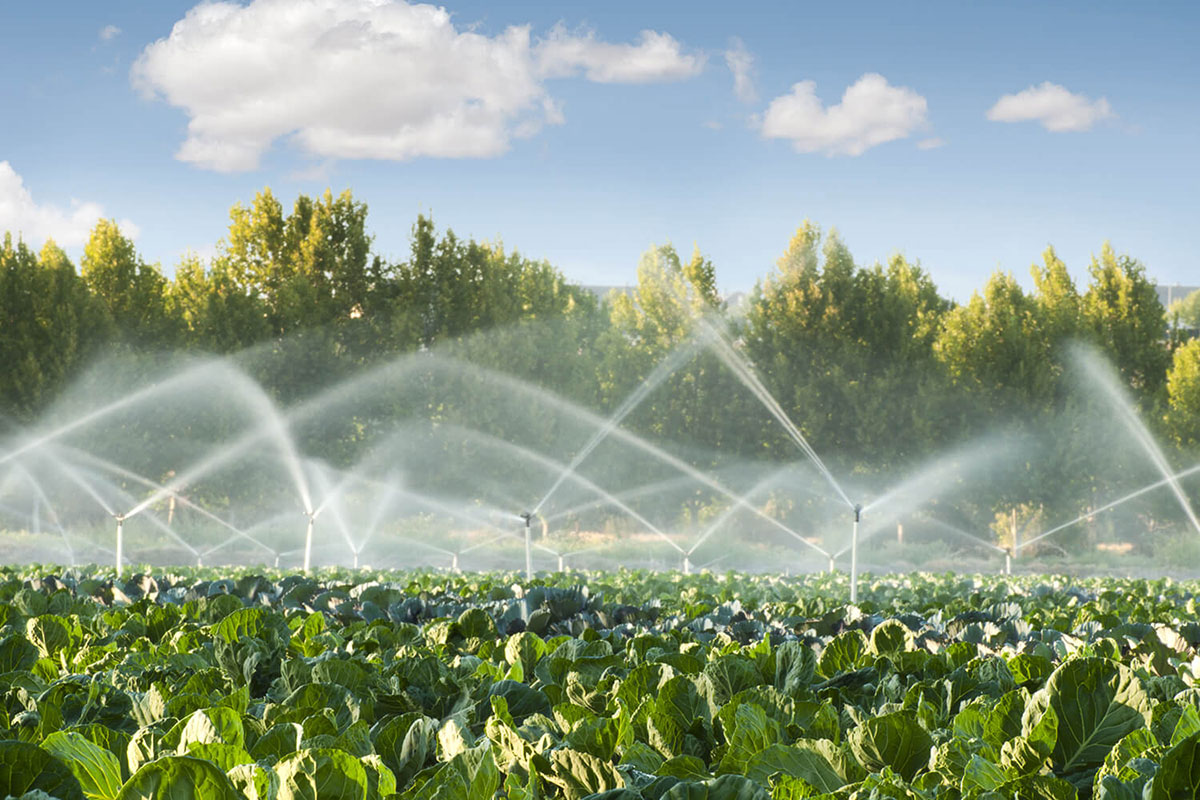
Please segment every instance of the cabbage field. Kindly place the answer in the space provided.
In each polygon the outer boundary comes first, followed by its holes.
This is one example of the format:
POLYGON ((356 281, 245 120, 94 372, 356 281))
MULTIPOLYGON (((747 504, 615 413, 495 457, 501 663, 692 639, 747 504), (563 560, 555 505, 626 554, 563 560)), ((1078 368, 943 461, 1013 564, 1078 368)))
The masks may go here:
POLYGON ((529 583, 511 573, 323 571, 311 576, 226 569, 174 570, 113 580, 111 571, 0 570, 0 680, 5 706, 0 754, 0 797, 110 800, 114 798, 508 800, 799 800, 803 798, 1105 798, 1109 800, 1195 798, 1200 784, 1200 629, 1196 606, 1200 585, 1162 580, 913 575, 865 581, 857 605, 847 605, 845 576, 782 577, 615 572, 545 575, 529 583))

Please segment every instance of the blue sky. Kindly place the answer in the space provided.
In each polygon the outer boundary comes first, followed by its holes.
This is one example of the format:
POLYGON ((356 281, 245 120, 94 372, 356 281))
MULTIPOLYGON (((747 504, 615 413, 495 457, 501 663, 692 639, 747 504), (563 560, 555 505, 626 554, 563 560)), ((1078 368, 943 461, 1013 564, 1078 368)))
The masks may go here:
POLYGON ((714 260, 723 289, 748 289, 770 269, 803 218, 837 227, 860 263, 871 263, 898 251, 923 263, 944 293, 963 300, 998 267, 1022 278, 1047 244, 1054 244, 1082 284, 1089 257, 1105 240, 1141 259, 1159 282, 1198 283, 1197 243, 1200 8, 1190 3, 854 4, 762 3, 736 10, 729 3, 454 3, 447 19, 391 1, 268 0, 226 8, 156 0, 151 2, 5 4, 0 19, 0 229, 18 228, 37 245, 49 233, 78 255, 81 234, 99 214, 125 221, 144 255, 170 272, 186 248, 210 254, 226 228, 229 207, 269 185, 281 199, 347 188, 368 204, 378 252, 402 259, 414 217, 423 212, 462 235, 494 239, 555 264, 575 281, 610 284, 633 282, 638 255, 653 243, 696 244, 714 260), (726 54, 733 50, 751 67, 739 98, 726 54))

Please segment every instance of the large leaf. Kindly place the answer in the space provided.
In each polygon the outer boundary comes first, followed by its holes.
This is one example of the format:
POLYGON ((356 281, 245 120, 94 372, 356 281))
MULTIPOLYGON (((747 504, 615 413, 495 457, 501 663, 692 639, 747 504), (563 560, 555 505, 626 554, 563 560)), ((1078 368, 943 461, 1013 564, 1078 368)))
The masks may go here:
POLYGON ((219 767, 204 760, 187 756, 167 756, 151 762, 141 767, 125 785, 117 796, 118 800, 246 800, 219 767))
POLYGON ((326 748, 301 750, 282 759, 274 767, 279 779, 279 800, 365 800, 368 786, 368 778, 365 770, 358 760, 344 751, 326 748))
POLYGON ((8 740, 0 741, 0 796, 19 796, 31 790, 41 790, 60 800, 84 800, 85 796, 78 780, 67 766, 44 749, 30 743, 8 740))
POLYGON ((743 776, 735 775, 724 775, 715 779, 699 782, 683 782, 675 784, 662 796, 662 800, 769 800, 770 796, 762 786, 743 776))
POLYGON ((620 788, 624 785, 622 778, 610 762, 604 761, 590 754, 565 748, 554 750, 551 755, 552 771, 544 776, 546 780, 560 787, 566 800, 580 800, 585 796, 620 788))
POLYGON ((728 746, 717 770, 719 774, 729 773, 744 774, 748 762, 756 754, 781 741, 782 731, 779 723, 769 717, 761 707, 752 703, 745 702, 737 705, 733 719, 734 728, 731 732, 727 732, 728 746))
POLYGON ((1068 660, 1056 669, 1043 688, 1033 695, 1023 720, 1023 727, 1030 731, 1050 709, 1057 717, 1057 739, 1051 753, 1051 763, 1056 774, 1066 779, 1078 788, 1089 786, 1108 753, 1126 734, 1150 724, 1151 710, 1149 698, 1135 675, 1126 667, 1111 660, 1093 657, 1068 660))
MULTIPOLYGON (((489 691, 489 697, 499 696, 506 699, 508 706, 508 710, 517 724, 521 723, 532 714, 539 713, 549 715, 551 711, 551 704, 542 692, 519 682, 510 680, 501 680, 493 684, 489 691)), ((490 704, 485 706, 486 710, 490 712, 490 704)))
POLYGON ((500 784, 501 777, 492 755, 488 742, 479 746, 462 751, 440 767, 427 780, 415 782, 413 786, 400 796, 405 800, 491 800, 500 784))
POLYGON ((909 781, 928 762, 933 741, 930 736, 910 712, 896 712, 866 720, 849 733, 849 742, 852 750, 862 765, 870 771, 878 771, 885 767, 889 767, 909 781))
POLYGON ((841 757, 833 743, 826 740, 805 740, 794 746, 776 744, 766 748, 749 759, 744 772, 745 776, 765 785, 772 774, 778 773, 803 779, 806 783, 822 792, 833 792, 862 776, 855 771, 847 775, 847 759, 841 757))
POLYGON ((1164 756, 1151 784, 1148 800, 1195 800, 1200 797, 1200 733, 1191 736, 1174 745, 1164 756))
POLYGON ((415 711, 388 720, 375 736, 374 747, 386 765, 395 775, 398 786, 404 787, 412 777, 424 767, 427 759, 434 750, 434 739, 437 729, 437 722, 415 711))
POLYGON ((80 733, 59 731, 51 734, 41 743, 44 749, 68 767, 79 782, 84 794, 92 800, 112 800, 119 793, 123 783, 120 764, 113 753, 95 744, 80 733))
POLYGON ((667 758, 685 754, 698 756, 706 754, 710 735, 710 710, 707 701, 700 695, 691 679, 685 676, 679 676, 663 683, 647 721, 648 732, 648 743, 667 758))

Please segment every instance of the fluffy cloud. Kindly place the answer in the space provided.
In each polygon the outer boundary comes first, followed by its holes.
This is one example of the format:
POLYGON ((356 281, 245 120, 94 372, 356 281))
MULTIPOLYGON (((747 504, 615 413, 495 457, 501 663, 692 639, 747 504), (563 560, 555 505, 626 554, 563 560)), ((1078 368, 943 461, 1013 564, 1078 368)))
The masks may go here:
POLYGON ((683 54, 681 44, 668 34, 643 30, 637 44, 611 44, 596 39, 593 32, 573 34, 559 24, 534 48, 538 73, 543 77, 568 77, 582 72, 588 80, 599 83, 644 83, 681 80, 698 75, 704 64, 703 56, 683 54))
POLYGON ((1072 93, 1062 86, 1047 81, 1037 86, 1032 86, 1020 92, 1002 96, 987 113, 987 118, 992 121, 1007 122, 1037 121, 1047 130, 1055 132, 1075 132, 1088 130, 1098 121, 1115 116, 1107 100, 1103 97, 1094 101, 1081 94, 1072 93))
POLYGON ((535 42, 528 26, 512 26, 492 37, 457 27, 445 9, 395 0, 257 0, 245 6, 227 2, 201 3, 176 23, 169 36, 146 47, 132 70, 133 83, 146 94, 184 109, 189 117, 188 134, 177 157, 203 167, 226 171, 252 170, 275 141, 286 136, 315 157, 404 160, 419 157, 492 157, 504 152, 514 137, 532 136, 544 125, 563 122, 561 111, 546 89, 546 79, 580 74, 594 82, 633 83, 682 79, 696 74, 704 63, 702 57, 684 54, 679 43, 667 34, 645 31, 634 45, 601 42, 593 33, 574 34, 559 26, 535 42))
MULTIPOLYGON (((103 207, 93 202, 73 201, 69 210, 57 206, 37 204, 20 176, 7 161, 0 161, 0 233, 11 232, 33 246, 40 246, 47 238, 54 239, 60 246, 71 247, 84 244, 96 222, 105 216, 103 207)), ((126 235, 136 239, 138 227, 127 220, 121 220, 118 225, 126 235)))
POLYGON ((883 76, 869 72, 848 88, 837 105, 824 107, 815 92, 815 81, 804 81, 794 84, 790 93, 773 99, 762 118, 761 130, 764 137, 790 140, 798 152, 820 152, 830 155, 859 155, 874 146, 909 136, 916 131, 928 127, 926 99, 909 88, 891 86, 883 76))
POLYGON ((111 24, 103 27, 99 32, 99 38, 104 41, 109 41, 118 36, 122 32, 120 28, 111 24))
POLYGON ((753 103, 757 101, 758 97, 754 82, 754 59, 741 40, 735 37, 731 42, 731 47, 724 52, 725 61, 733 76, 734 82, 734 92, 739 101, 746 103, 753 103))

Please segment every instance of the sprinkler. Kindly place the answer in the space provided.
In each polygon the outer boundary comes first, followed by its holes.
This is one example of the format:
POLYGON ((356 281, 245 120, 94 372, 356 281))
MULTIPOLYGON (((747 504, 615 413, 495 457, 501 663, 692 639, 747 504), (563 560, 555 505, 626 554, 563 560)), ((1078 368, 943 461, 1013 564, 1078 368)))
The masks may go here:
POLYGON ((857 582, 858 570, 857 555, 859 526, 861 515, 863 508, 861 504, 855 504, 853 508, 854 512, 854 517, 852 530, 851 551, 850 588, 850 601, 852 604, 857 602, 857 582))
POLYGON ((451 571, 455 573, 460 573, 459 564, 459 558, 457 553, 453 553, 451 556, 451 571))
POLYGON ((682 569, 684 575, 691 575, 691 564, 689 555, 685 554, 683 558, 682 569))
POLYGON ((116 522, 116 552, 115 557, 116 577, 120 578, 122 574, 123 552, 123 524, 125 519, 125 515, 120 513, 114 513, 113 516, 116 522))
POLYGON ((306 574, 310 571, 311 563, 311 554, 314 526, 317 512, 305 510, 304 513, 308 520, 307 524, 303 563, 303 570, 306 574))
POLYGON ((525 521, 524 548, 525 546, 525 569, 527 581, 532 580, 533 573, 532 564, 532 554, 531 523, 533 516, 533 512, 526 511, 518 516, 525 521))

